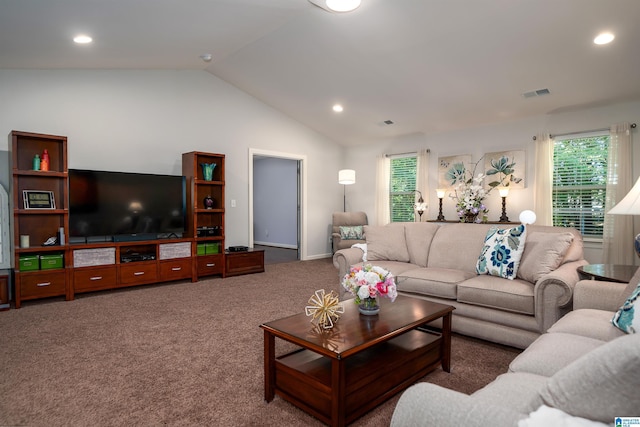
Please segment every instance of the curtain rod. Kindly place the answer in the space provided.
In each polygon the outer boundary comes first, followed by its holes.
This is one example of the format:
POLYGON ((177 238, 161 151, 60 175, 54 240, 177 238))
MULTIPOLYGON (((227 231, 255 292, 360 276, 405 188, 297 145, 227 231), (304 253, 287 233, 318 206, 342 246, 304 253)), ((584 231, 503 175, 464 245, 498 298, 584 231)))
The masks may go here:
MULTIPOLYGON (((611 128, 599 128, 601 129, 596 129, 580 131, 565 133, 559 134, 549 135, 550 138, 554 138, 560 136, 566 136, 579 134, 595 132, 606 131, 610 129, 611 128)), ((636 123, 632 123, 631 125, 630 123, 630 128, 634 129, 637 127, 636 123)), ((534 142, 535 141, 537 140, 537 136, 533 136, 532 138, 534 142)))
MULTIPOLYGON (((412 154, 417 154, 418 151, 413 151, 409 152, 397 153, 389 154, 385 154, 385 157, 390 157, 407 155, 412 154)), ((427 153, 430 153, 430 149, 426 149, 427 153)))

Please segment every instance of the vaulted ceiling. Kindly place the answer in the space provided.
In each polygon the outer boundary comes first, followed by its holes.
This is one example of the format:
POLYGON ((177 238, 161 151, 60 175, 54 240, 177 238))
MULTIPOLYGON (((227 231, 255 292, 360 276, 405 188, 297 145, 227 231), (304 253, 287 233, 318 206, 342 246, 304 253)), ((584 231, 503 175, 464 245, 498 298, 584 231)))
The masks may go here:
POLYGON ((640 23, 640 0, 362 0, 362 5, 352 13, 332 13, 303 0, 0 0, 0 69, 202 69, 226 81, 315 130, 343 144, 358 144, 415 133, 427 134, 557 112, 640 99, 640 23), (615 40, 606 46, 594 45, 593 38, 602 31, 614 32, 615 40), (93 43, 80 46, 71 41, 79 32, 93 36, 93 43), (525 97, 522 94, 548 88, 549 95, 525 97), (344 106, 342 114, 331 111, 336 102, 344 106), (199 57, 211 53, 210 63, 199 57))

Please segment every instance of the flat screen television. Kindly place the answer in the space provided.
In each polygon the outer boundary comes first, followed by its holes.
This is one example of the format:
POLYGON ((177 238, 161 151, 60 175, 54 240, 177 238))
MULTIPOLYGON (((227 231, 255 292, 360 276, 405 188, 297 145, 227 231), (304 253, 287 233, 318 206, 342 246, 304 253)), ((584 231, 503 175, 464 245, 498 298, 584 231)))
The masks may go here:
POLYGON ((70 169, 69 174, 69 234, 71 242, 146 240, 161 238, 182 237, 185 228, 186 206, 186 179, 182 176, 70 169))

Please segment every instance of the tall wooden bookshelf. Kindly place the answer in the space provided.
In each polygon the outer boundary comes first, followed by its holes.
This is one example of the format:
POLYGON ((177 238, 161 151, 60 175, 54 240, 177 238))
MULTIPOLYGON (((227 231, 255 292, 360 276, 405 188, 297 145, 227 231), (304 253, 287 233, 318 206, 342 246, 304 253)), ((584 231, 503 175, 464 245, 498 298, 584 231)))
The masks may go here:
POLYGON ((11 184, 11 209, 13 217, 13 256, 15 276, 15 307, 20 309, 21 301, 56 296, 70 297, 68 242, 68 221, 69 217, 68 196, 67 137, 15 131, 10 132, 10 158, 12 175, 11 184), (42 156, 46 149, 50 158, 48 170, 34 170, 34 156, 42 156), (51 236, 59 239, 55 245, 43 245, 51 236), (54 267, 50 268, 42 262, 46 259, 62 260, 54 262, 54 267), (26 192, 32 192, 33 203, 29 204, 24 200, 29 198, 26 192), (63 229, 62 240, 59 235, 59 229, 63 229), (28 238, 29 244, 25 244, 28 238))
POLYGON ((193 238, 193 253, 197 254, 194 266, 194 278, 212 275, 218 275, 225 276, 225 166, 225 154, 219 154, 193 151, 182 155, 182 172, 187 180, 187 236, 193 238), (203 164, 215 164, 211 180, 206 180, 203 171, 203 164))

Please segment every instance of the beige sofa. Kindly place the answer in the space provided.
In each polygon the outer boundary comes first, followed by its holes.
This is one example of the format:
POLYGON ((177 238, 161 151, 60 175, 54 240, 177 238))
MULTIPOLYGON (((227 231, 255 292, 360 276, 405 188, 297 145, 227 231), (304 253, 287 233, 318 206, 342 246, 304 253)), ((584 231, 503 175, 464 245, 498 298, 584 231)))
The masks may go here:
MULTIPOLYGON (((487 224, 394 223, 384 226, 365 226, 365 233, 367 248, 366 254, 360 248, 348 248, 337 251, 333 258, 340 280, 348 272, 350 267, 362 263, 364 254, 368 263, 388 269, 396 278, 398 293, 455 306, 452 331, 520 348, 526 348, 553 324, 571 309, 574 285, 579 279, 576 268, 584 264, 582 238, 575 229, 528 225, 523 254, 514 280, 476 273, 476 265, 489 229, 496 226, 487 224)), ((349 296, 340 285, 341 298, 349 296)), ((503 229, 514 225, 498 225, 503 229)))
POLYGON ((640 417, 640 334, 626 334, 611 324, 614 313, 632 293, 640 279, 640 273, 635 277, 628 285, 594 281, 579 281, 575 287, 574 310, 559 320, 510 364, 509 372, 499 376, 496 380, 471 395, 467 395, 427 383, 418 383, 405 391, 396 406, 391 426, 545 426, 591 426, 587 420, 613 426, 615 417, 640 417))

